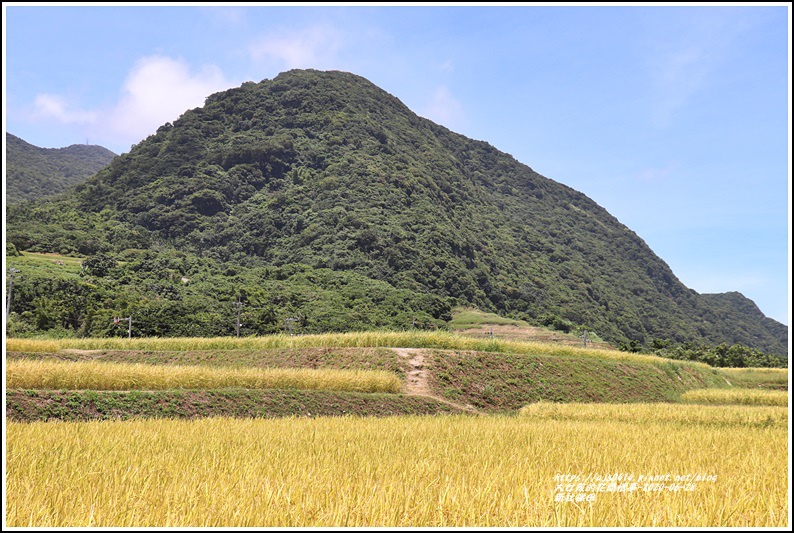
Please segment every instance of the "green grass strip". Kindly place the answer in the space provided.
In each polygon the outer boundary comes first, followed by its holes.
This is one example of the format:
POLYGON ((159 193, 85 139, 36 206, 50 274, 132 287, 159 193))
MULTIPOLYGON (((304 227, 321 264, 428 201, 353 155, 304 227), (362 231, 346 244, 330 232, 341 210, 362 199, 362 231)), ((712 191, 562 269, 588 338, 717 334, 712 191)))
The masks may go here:
POLYGON ((458 414, 458 409, 430 398, 397 394, 308 390, 242 389, 142 391, 67 391, 10 389, 6 391, 6 419, 16 421, 30 422, 41 420, 81 421, 96 420, 124 420, 150 418, 193 419, 211 417, 258 418, 341 416, 394 416, 458 414))

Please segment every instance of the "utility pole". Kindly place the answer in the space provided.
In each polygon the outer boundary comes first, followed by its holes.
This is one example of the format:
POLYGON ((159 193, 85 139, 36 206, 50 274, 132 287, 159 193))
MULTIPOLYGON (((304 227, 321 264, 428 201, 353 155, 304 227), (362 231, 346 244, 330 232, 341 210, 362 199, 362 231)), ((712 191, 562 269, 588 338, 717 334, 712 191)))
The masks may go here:
POLYGON ((237 310, 236 327, 236 336, 238 339, 240 335, 241 319, 241 315, 242 303, 238 296, 238 300, 236 303, 237 310))
POLYGON ((584 339, 583 340, 583 347, 587 348, 587 330, 585 330, 583 334, 580 338, 584 339))
POLYGON ((13 282, 14 274, 20 272, 20 270, 13 268, 8 268, 9 280, 9 285, 7 297, 6 310, 7 320, 10 315, 12 296, 13 282))
POLYGON ((131 338, 132 320, 131 314, 129 317, 119 318, 118 317, 114 318, 114 324, 118 324, 123 320, 129 321, 128 322, 128 338, 131 338))
MULTIPOLYGON (((240 300, 240 296, 238 294, 238 301, 234 303, 237 309, 236 316, 236 324, 235 326, 237 339, 240 337, 240 329, 243 324, 241 318, 241 314, 244 303, 240 300)), ((248 309, 257 310, 265 309, 268 307, 248 307, 248 309)))

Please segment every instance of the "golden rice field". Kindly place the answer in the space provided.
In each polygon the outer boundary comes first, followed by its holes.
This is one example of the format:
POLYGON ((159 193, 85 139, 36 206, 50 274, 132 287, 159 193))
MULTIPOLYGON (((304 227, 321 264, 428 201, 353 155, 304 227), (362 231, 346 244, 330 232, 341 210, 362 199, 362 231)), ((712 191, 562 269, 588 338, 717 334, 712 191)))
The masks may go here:
POLYGON ((687 391, 681 395, 682 401, 689 403, 701 404, 730 405, 753 405, 788 406, 788 391, 745 389, 699 389, 687 391))
MULTIPOLYGON (((526 411, 519 417, 409 417, 375 418, 141 420, 121 422, 46 423, 7 423, 7 525, 15 527, 142 527, 261 526, 284 527, 380 526, 497 527, 785 527, 788 517, 787 426, 776 423, 763 427, 735 424, 720 426, 696 422, 716 411, 712 406, 683 406, 696 423, 687 424, 685 413, 674 423, 647 416, 656 406, 609 406, 623 413, 619 421, 606 416, 594 420, 580 419, 576 405, 551 417, 526 411)), ((757 416, 780 420, 787 408, 739 406, 724 409, 757 410, 757 416)))
POLYGON ((660 424, 762 427, 788 428, 788 412, 786 408, 731 405, 700 405, 668 403, 635 403, 631 404, 611 403, 564 403, 538 402, 523 407, 519 412, 519 416, 532 418, 536 420, 555 420, 660 424))
POLYGON ((403 381, 394 374, 384 371, 289 368, 223 368, 200 366, 158 365, 85 361, 81 362, 50 360, 6 360, 6 387, 24 389, 111 390, 215 389, 228 387, 257 389, 311 389, 362 392, 399 392, 403 381))
POLYGON ((282 334, 256 337, 178 338, 160 338, 154 337, 136 338, 28 339, 10 338, 6 340, 7 351, 20 352, 42 352, 55 353, 62 349, 105 350, 188 351, 245 349, 254 350, 297 348, 336 348, 391 347, 430 348, 448 350, 464 350, 518 354, 539 354, 563 356, 597 357, 612 360, 644 362, 660 365, 670 363, 683 366, 694 366, 704 369, 713 370, 708 365, 687 361, 675 361, 654 356, 603 349, 583 348, 552 343, 544 343, 495 339, 478 339, 441 331, 372 331, 291 336, 282 334))

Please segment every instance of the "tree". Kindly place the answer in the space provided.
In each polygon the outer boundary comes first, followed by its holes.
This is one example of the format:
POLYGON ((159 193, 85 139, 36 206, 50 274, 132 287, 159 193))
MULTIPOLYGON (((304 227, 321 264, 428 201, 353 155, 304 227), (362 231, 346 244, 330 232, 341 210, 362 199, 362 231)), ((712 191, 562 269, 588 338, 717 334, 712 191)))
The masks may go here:
POLYGON ((83 261, 81 275, 86 274, 97 277, 104 277, 108 275, 111 269, 117 268, 117 261, 109 255, 102 253, 97 253, 83 261))

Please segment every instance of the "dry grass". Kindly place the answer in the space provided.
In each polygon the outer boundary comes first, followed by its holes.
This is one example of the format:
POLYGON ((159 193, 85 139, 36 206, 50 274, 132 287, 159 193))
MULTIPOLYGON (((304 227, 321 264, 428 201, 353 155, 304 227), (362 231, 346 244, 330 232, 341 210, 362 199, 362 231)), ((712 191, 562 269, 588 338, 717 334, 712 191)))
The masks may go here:
POLYGON ((194 421, 161 420, 73 423, 7 423, 7 525, 15 527, 191 527, 214 526, 326 527, 339 526, 386 527, 783 527, 788 519, 787 468, 787 432, 785 428, 656 423, 653 419, 637 422, 573 420, 526 417, 440 417, 277 419, 205 419, 194 421), (558 475, 593 476, 616 474, 632 475, 637 485, 634 490, 598 492, 592 502, 558 502, 556 494, 570 494, 558 475), (639 477, 653 475, 691 476, 688 489, 652 491, 639 477), (697 482, 697 475, 714 476, 697 482))
POLYGON ((785 391, 746 389, 698 389, 685 392, 681 397, 684 402, 695 404, 740 405, 788 406, 788 393, 785 391))
POLYGON ((719 371, 731 385, 750 388, 763 388, 781 390, 787 390, 789 379, 789 368, 720 368, 719 371))
POLYGON ((45 352, 54 353, 62 349, 111 350, 185 351, 246 349, 257 350, 290 348, 405 347, 521 354, 539 354, 582 357, 595 357, 613 360, 642 362, 660 365, 671 364, 686 366, 695 366, 706 369, 711 368, 704 364, 686 361, 675 361, 653 356, 603 349, 595 349, 561 345, 557 343, 544 343, 490 339, 478 339, 445 332, 401 332, 374 331, 293 336, 279 335, 239 338, 230 337, 210 338, 110 338, 45 340, 31 339, 6 339, 7 351, 24 352, 45 352))
POLYGON ((779 407, 736 406, 722 405, 685 405, 669 403, 639 403, 623 404, 538 402, 523 407, 519 412, 519 416, 532 418, 536 420, 552 420, 606 422, 621 422, 639 425, 654 425, 663 424, 762 427, 787 428, 788 420, 787 409, 779 407))
POLYGON ((199 366, 157 365, 100 362, 72 362, 68 361, 19 359, 6 361, 6 387, 23 389, 116 390, 212 389, 233 387, 255 389, 310 389, 367 392, 399 392, 403 381, 394 374, 384 371, 321 369, 257 368, 232 368, 199 366))

